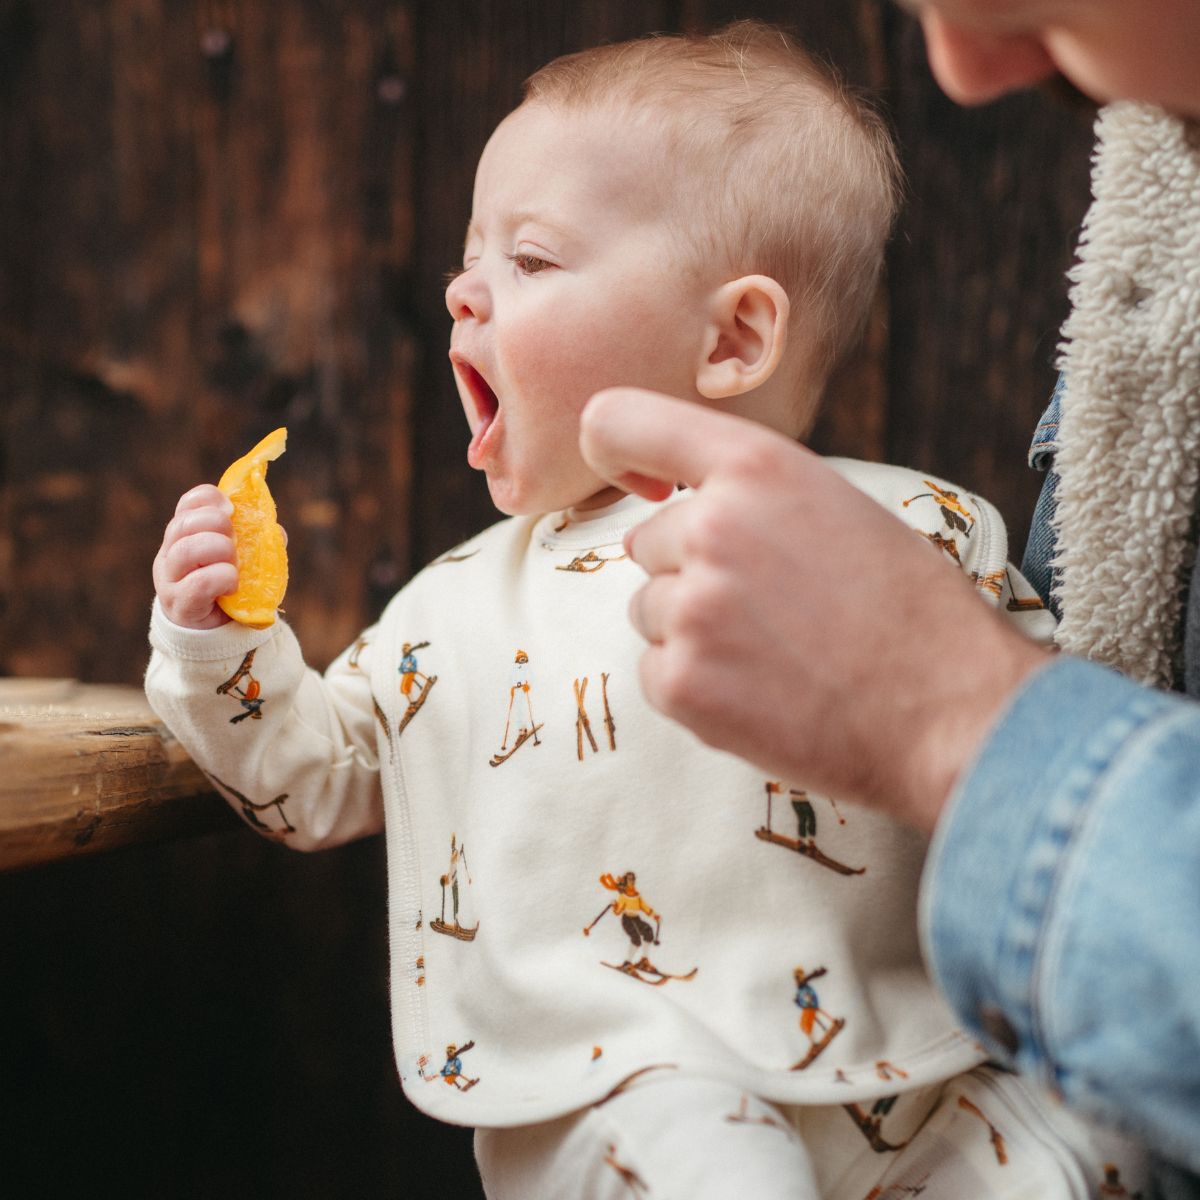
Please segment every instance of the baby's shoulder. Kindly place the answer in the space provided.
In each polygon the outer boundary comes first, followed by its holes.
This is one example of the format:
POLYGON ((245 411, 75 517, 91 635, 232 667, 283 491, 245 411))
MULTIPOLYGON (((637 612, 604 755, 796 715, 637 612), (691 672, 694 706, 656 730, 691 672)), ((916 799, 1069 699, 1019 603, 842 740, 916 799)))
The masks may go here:
POLYGON ((1007 535, 1004 523, 995 507, 977 493, 931 473, 893 464, 868 462, 843 458, 827 458, 826 463, 839 474, 945 553, 970 573, 993 572, 1003 567, 1007 556, 1007 535))

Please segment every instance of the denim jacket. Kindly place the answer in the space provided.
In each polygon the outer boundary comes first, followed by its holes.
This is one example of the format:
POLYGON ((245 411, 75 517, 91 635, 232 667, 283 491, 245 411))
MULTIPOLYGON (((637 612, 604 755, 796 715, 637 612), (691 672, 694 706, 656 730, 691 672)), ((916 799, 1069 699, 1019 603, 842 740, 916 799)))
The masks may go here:
MULTIPOLYGON (((1200 1196, 1200 1127, 1200 707, 1177 696, 1140 687, 1107 668, 1064 656, 1036 673, 1011 703, 948 806, 930 853, 923 885, 923 930, 933 971, 960 1016, 993 1052, 1059 1094, 1077 1111, 1142 1138, 1166 1160, 1158 1183, 1165 1198, 1200 1196)), ((1053 470, 1062 382, 1035 434, 1030 461, 1047 472, 1022 570, 1048 601, 1055 533, 1051 527, 1057 478, 1053 470)))
POLYGON ((1057 618, 1062 615, 1053 592, 1054 571, 1051 565, 1056 545, 1056 538, 1052 523, 1057 495, 1058 475, 1054 467, 1054 457, 1058 448, 1058 436, 1063 390, 1063 381, 1060 375, 1049 404, 1035 430, 1028 458, 1031 467, 1044 473, 1045 477, 1033 517, 1029 537, 1021 567, 1022 572, 1057 618))

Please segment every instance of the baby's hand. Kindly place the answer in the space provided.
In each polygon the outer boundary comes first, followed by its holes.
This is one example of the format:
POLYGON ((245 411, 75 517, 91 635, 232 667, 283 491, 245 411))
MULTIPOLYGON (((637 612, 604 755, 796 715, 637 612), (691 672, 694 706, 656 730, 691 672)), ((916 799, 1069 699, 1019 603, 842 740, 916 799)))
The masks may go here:
POLYGON ((233 506, 229 499, 212 484, 202 484, 183 494, 177 506, 175 516, 167 525, 162 545, 154 561, 153 574, 157 595, 166 616, 176 625, 197 630, 213 629, 230 621, 216 603, 217 597, 231 593, 237 588, 238 580, 231 514, 233 506))

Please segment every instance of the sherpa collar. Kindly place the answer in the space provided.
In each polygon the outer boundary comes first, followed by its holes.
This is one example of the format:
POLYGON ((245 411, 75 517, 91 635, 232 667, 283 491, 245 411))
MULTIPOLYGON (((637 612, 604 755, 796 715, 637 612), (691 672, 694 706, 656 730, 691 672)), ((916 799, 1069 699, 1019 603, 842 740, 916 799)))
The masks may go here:
POLYGON ((1147 104, 1120 103, 1107 107, 1099 117, 1093 168, 1093 202, 1084 223, 1077 266, 1071 271, 1071 313, 1064 327, 1059 363, 1065 382, 1059 452, 1057 594, 1064 615, 1057 639, 1062 649, 1114 666, 1139 681, 1169 687, 1179 674, 1182 607, 1195 554, 1194 518, 1200 472, 1200 130, 1147 104))

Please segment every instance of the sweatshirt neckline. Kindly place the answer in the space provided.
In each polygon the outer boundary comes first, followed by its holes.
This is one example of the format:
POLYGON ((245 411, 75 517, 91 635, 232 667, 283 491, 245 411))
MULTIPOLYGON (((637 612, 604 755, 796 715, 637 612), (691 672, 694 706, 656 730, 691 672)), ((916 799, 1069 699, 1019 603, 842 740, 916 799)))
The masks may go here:
POLYGON ((569 509, 541 517, 536 528, 536 538, 544 549, 593 548, 621 543, 626 533, 680 493, 676 492, 671 498, 662 502, 649 501, 632 493, 601 509, 584 511, 569 509))

